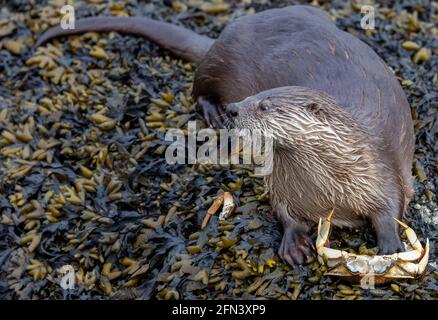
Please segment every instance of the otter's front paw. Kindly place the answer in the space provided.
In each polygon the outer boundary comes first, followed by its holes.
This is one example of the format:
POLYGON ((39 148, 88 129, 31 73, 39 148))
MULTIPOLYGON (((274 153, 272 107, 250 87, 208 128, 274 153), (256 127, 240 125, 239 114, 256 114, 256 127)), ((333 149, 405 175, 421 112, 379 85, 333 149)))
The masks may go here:
POLYGON ((296 230, 288 228, 290 229, 285 229, 281 244, 278 253, 285 263, 287 263, 290 265, 302 264, 306 261, 307 257, 314 255, 315 250, 314 245, 310 237, 305 233, 296 230))
POLYGON ((198 104, 201 108, 206 122, 209 127, 217 129, 224 128, 224 123, 225 113, 221 105, 207 98, 203 97, 198 97, 198 104))

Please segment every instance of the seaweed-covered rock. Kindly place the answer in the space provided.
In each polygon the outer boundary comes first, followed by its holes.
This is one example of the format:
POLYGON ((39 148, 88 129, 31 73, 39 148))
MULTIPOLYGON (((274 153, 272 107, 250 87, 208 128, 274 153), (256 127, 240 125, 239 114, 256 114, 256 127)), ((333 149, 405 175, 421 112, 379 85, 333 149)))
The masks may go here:
MULTIPOLYGON (((0 296, 5 299, 63 298, 68 299, 241 299, 436 299, 438 295, 436 257, 438 218, 436 195, 438 76, 437 7, 435 3, 406 0, 391 2, 388 6, 367 1, 376 8, 376 30, 364 30, 360 28, 361 13, 358 4, 341 1, 313 3, 330 13, 339 27, 355 35, 370 45, 392 68, 403 86, 412 108, 417 139, 414 167, 416 193, 406 219, 422 240, 430 237, 432 250, 428 270, 422 279, 404 282, 398 281, 370 290, 325 277, 318 263, 313 258, 304 266, 293 268, 283 264, 275 253, 281 239, 281 229, 272 214, 262 180, 250 176, 251 170, 243 166, 193 165, 169 165, 164 158, 166 128, 184 128, 189 120, 197 120, 205 126, 190 94, 194 65, 175 59, 166 52, 144 39, 116 34, 89 34, 58 39, 36 50, 31 47, 38 35, 50 26, 59 23, 61 6, 67 1, 41 1, 33 5, 26 0, 3 1, 0 11, 0 296), (204 230, 199 227, 217 192, 222 189, 232 191, 238 204, 236 213, 223 222, 214 215, 204 230), (75 272, 75 288, 66 290, 59 284, 67 265, 75 272)), ((199 33, 215 37, 231 19, 270 8, 286 5, 285 1, 151 1, 146 4, 130 0, 114 1, 75 1, 76 18, 94 15, 142 15, 183 25, 199 33)), ((331 239, 336 247, 372 252, 375 242, 372 230, 335 230, 331 239)))

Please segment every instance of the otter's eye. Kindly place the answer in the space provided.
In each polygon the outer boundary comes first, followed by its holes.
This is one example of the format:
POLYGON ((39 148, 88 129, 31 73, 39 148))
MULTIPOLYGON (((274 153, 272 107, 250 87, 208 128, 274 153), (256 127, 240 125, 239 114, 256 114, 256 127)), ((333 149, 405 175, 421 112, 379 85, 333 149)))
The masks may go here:
POLYGON ((259 105, 259 109, 262 111, 267 111, 269 108, 268 104, 264 102, 261 102, 259 105))

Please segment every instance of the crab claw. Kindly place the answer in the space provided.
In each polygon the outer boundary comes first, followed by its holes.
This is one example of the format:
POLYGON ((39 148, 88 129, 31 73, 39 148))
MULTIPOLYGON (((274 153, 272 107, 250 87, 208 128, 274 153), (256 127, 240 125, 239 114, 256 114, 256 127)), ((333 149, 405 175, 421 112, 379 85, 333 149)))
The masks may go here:
POLYGON ((429 239, 427 238, 423 256, 419 262, 418 265, 418 273, 416 274, 422 274, 425 270, 427 266, 429 257, 429 249, 430 251, 429 239))
POLYGON ((404 229, 407 238, 410 246, 414 249, 413 250, 397 253, 395 254, 396 258, 398 258, 404 261, 415 261, 419 259, 423 254, 423 248, 416 234, 412 228, 411 228, 406 224, 395 218, 393 219, 400 224, 404 229))
POLYGON ((318 226, 318 233, 316 243, 316 248, 317 250, 325 246, 328 240, 328 238, 330 230, 330 221, 333 215, 334 211, 333 207, 324 221, 325 222, 322 222, 322 218, 320 218, 318 226))
POLYGON ((229 217, 233 210, 234 210, 235 206, 234 200, 232 194, 229 192, 225 192, 224 195, 223 207, 222 211, 219 216, 219 220, 224 220, 228 217, 229 217))
POLYGON ((231 193, 229 192, 223 192, 225 193, 220 193, 211 206, 208 210, 206 215, 205 216, 200 229, 204 229, 207 225, 212 215, 216 214, 220 207, 223 205, 223 208, 219 216, 219 220, 223 220, 227 218, 232 212, 235 208, 235 205, 233 197, 231 193))
POLYGON ((336 265, 340 262, 339 260, 344 256, 344 251, 334 249, 327 247, 329 232, 330 234, 330 222, 334 212, 333 207, 324 221, 320 217, 318 228, 318 233, 316 241, 316 248, 318 256, 318 260, 322 263, 332 266, 336 265))

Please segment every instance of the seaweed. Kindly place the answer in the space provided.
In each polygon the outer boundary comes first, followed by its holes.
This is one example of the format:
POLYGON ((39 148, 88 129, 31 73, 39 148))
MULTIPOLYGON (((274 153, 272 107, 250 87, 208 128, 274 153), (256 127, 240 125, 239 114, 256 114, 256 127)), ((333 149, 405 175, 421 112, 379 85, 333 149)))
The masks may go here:
MULTIPOLYGON (((175 58, 163 49, 141 38, 116 34, 89 34, 55 40, 36 50, 32 47, 39 34, 50 26, 59 23, 62 1, 41 1, 37 3, 15 0, 1 2, 0 18, 0 297, 4 299, 392 299, 437 299, 437 250, 432 249, 427 272, 421 279, 393 282, 371 290, 323 276, 317 261, 311 258, 304 266, 294 267, 283 264, 276 254, 281 238, 280 226, 272 214, 262 180, 252 177, 245 166, 191 165, 169 165, 164 160, 163 149, 165 128, 183 127, 190 118, 206 126, 190 94, 195 66, 175 58), (207 210, 220 189, 232 191, 238 204, 236 212, 224 222, 213 216, 205 229, 199 228, 207 210), (65 290, 59 284, 59 269, 70 264, 76 271, 76 288, 65 290)), ((392 68, 403 87, 412 108, 416 134, 415 175, 415 196, 405 219, 417 232, 421 240, 430 239, 433 248, 437 244, 438 211, 436 196, 438 77, 437 5, 429 1, 387 1, 383 4, 371 3, 376 6, 376 30, 362 30, 360 26, 361 14, 357 2, 335 1, 311 1, 333 16, 338 26, 369 44, 392 68)), ((234 18, 272 8, 306 1, 216 1, 209 4, 202 1, 151 1, 147 3, 121 0, 109 3, 102 1, 75 1, 77 18, 99 15, 142 15, 184 26, 202 34, 216 37, 228 22, 234 18)), ((335 230, 331 238, 337 247, 366 251, 375 249, 375 238, 370 227, 359 230, 335 230)))

